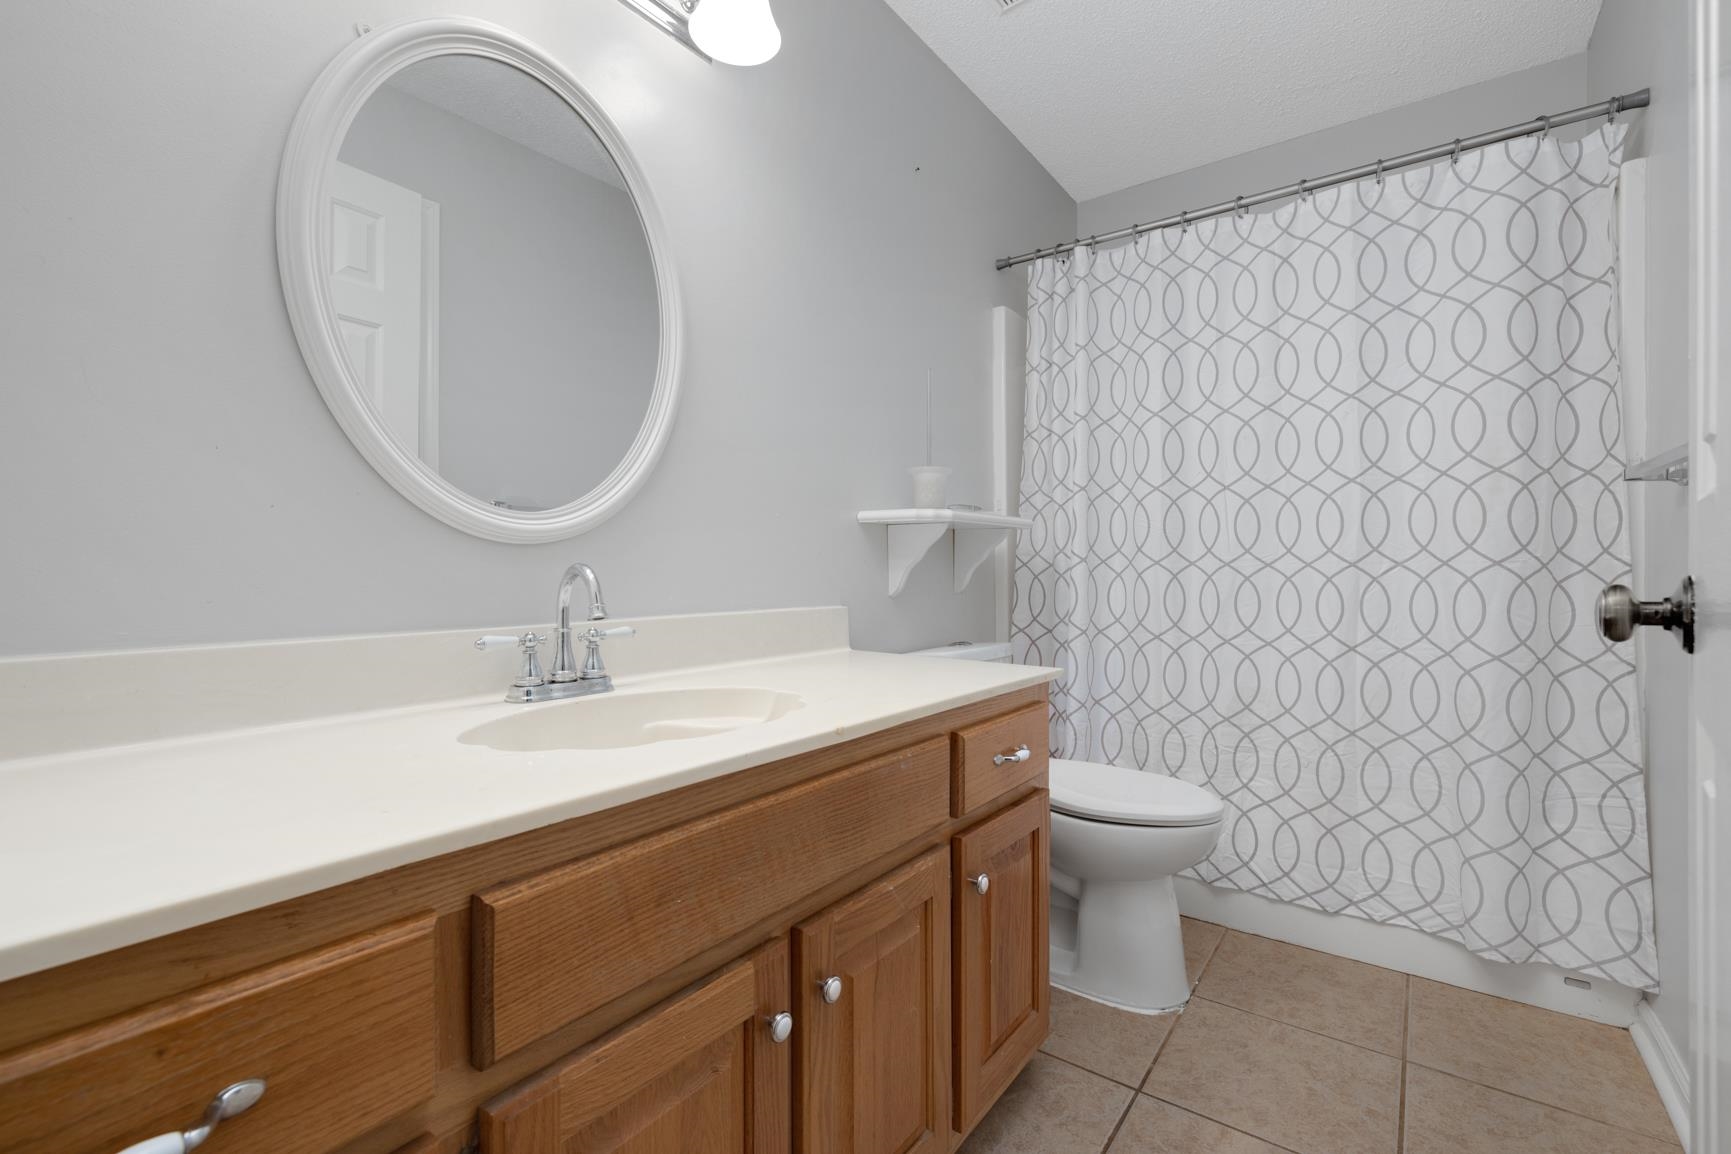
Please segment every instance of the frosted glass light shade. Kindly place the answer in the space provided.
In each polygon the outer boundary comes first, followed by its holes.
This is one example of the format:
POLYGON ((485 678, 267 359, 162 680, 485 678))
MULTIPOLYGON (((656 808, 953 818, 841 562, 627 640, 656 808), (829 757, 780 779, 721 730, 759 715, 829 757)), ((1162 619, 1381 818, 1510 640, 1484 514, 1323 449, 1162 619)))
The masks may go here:
POLYGON ((768 61, 776 55, 781 45, 781 34, 775 22, 768 0, 701 0, 689 18, 689 32, 697 47, 718 62, 740 66, 754 66, 768 61))

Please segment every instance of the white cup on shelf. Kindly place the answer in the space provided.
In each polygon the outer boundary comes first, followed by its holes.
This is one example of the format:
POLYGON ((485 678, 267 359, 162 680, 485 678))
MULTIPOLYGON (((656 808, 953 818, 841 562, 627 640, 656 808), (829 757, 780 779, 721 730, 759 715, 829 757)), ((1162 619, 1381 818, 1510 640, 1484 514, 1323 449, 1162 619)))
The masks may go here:
POLYGON ((913 504, 915 508, 940 509, 945 507, 944 497, 948 478, 952 472, 949 467, 925 465, 912 467, 910 471, 913 482, 913 504))

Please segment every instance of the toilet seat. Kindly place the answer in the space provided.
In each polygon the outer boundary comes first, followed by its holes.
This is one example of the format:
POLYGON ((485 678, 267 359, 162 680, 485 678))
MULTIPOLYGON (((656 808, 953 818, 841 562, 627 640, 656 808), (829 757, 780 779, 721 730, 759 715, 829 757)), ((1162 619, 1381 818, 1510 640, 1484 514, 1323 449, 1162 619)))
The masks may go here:
POLYGON ((1161 827, 1185 827, 1211 824, 1221 820, 1225 809, 1221 800, 1205 789, 1160 772, 1146 772, 1098 763, 1055 759, 1049 763, 1050 806, 1056 812, 1087 820, 1122 825, 1161 827))

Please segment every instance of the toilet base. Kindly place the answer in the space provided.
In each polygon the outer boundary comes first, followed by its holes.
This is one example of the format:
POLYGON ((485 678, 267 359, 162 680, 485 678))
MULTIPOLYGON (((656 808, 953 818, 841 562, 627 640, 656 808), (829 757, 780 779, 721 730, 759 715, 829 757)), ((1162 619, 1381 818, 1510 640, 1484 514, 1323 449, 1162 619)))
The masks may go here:
POLYGON ((1079 900, 1053 889, 1054 909, 1050 972, 1052 984, 1071 993, 1136 1013, 1155 1014, 1177 1010, 1187 1003, 1190 993, 1174 886, 1170 876, 1134 882, 1083 882, 1079 900), (1055 907, 1069 905, 1075 903, 1074 921, 1055 907))

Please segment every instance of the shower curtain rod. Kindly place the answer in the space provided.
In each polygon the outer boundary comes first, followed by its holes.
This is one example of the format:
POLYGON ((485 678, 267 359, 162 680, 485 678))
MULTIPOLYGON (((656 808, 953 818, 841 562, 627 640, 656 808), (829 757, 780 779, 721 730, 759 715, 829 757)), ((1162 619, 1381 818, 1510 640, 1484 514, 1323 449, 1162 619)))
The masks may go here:
POLYGON ((1275 201, 1457 155, 1462 151, 1479 148, 1602 116, 1613 119, 1619 112, 1647 107, 1650 102, 1650 89, 1644 89, 1558 114, 1543 116, 1512 126, 1366 164, 1318 178, 1306 178, 1292 184, 1166 217, 1000 259, 994 265, 1000 271, 1034 260, 1070 252, 1079 247, 1109 243, 1176 226, 1181 226, 1275 201))

